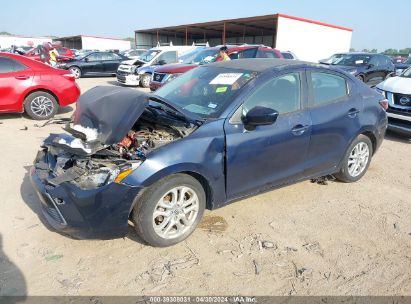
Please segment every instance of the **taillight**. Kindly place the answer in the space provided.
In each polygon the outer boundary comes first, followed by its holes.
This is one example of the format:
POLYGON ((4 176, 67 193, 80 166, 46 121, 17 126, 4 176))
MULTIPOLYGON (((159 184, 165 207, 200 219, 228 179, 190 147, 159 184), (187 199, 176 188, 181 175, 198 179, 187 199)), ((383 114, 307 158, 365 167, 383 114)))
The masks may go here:
POLYGON ((75 81, 75 76, 71 73, 65 73, 67 74, 63 74, 62 76, 67 79, 74 81, 75 81))
POLYGON ((382 99, 384 100, 379 101, 379 103, 384 110, 387 110, 388 108, 388 100, 386 99, 382 99))

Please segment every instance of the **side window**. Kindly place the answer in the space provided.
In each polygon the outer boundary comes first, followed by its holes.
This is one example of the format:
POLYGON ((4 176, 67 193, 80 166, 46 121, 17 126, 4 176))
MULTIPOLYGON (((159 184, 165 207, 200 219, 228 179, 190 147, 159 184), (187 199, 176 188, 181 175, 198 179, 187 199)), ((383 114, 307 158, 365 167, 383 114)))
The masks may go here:
POLYGON ((258 50, 257 53, 256 57, 259 58, 279 58, 276 53, 275 53, 271 51, 264 51, 258 50))
POLYGON ((245 102, 243 106, 243 113, 245 114, 251 109, 257 106, 267 107, 277 111, 281 114, 285 114, 299 110, 301 106, 301 98, 300 73, 290 73, 270 80, 258 88, 245 102))
POLYGON ((379 56, 373 56, 369 62, 369 64, 374 65, 372 66, 377 67, 381 65, 381 63, 379 59, 379 56))
POLYGON ((14 72, 14 65, 12 60, 8 58, 2 57, 0 57, 0 73, 9 73, 14 72))
POLYGON ((166 64, 173 63, 177 62, 177 52, 175 51, 170 51, 162 54, 158 57, 157 62, 164 61, 166 64))
POLYGON ((311 80, 313 95, 313 99, 310 104, 314 106, 329 103, 335 101, 347 95, 348 95, 347 83, 345 78, 332 74, 317 72, 311 72, 311 80))
POLYGON ((238 54, 238 59, 249 58, 254 58, 256 57, 257 49, 258 48, 251 48, 253 49, 249 49, 242 51, 241 50, 238 54))
POLYGON ((86 57, 86 59, 87 57, 89 61, 98 61, 102 60, 102 54, 100 53, 93 53, 86 57))
POLYGON ((24 65, 19 62, 9 58, 4 57, 0 57, 0 73, 8 73, 15 72, 27 69, 27 66, 24 65))

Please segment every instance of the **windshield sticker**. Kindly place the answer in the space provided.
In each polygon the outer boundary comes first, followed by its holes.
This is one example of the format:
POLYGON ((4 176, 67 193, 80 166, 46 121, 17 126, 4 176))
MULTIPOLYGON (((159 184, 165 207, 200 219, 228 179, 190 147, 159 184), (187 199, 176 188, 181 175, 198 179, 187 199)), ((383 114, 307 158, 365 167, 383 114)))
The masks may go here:
POLYGON ((218 75, 208 84, 214 85, 216 84, 225 85, 231 85, 235 83, 243 74, 244 73, 222 73, 218 75))
POLYGON ((357 65, 365 63, 364 62, 364 60, 356 60, 355 63, 357 65))
POLYGON ((209 102, 208 107, 214 109, 217 107, 217 104, 211 103, 210 104, 209 102))
POLYGON ((216 93, 223 93, 227 91, 227 87, 219 87, 216 89, 216 93))

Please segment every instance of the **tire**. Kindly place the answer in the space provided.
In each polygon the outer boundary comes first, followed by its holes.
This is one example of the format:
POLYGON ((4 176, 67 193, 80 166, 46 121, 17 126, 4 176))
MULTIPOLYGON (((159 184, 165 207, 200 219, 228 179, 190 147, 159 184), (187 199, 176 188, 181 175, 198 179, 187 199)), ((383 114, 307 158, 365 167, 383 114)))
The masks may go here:
POLYGON ((179 243, 188 237, 195 229, 203 215, 206 203, 206 198, 204 190, 201 184, 197 180, 190 176, 185 174, 175 174, 161 180, 149 187, 137 201, 132 212, 132 219, 134 223, 137 234, 147 243, 152 246, 159 247, 167 247, 179 243), (189 204, 185 208, 172 205, 173 197, 172 190, 177 190, 176 203, 189 204), (184 192, 184 198, 180 200, 177 198, 184 192), (183 209, 192 210, 184 213, 183 209), (184 219, 187 224, 182 223, 184 219), (194 203, 187 202, 191 200, 194 203), (185 200, 188 196, 189 200, 185 200))
POLYGON ((78 79, 82 76, 82 72, 80 68, 76 66, 73 66, 69 68, 69 71, 73 74, 76 79, 78 79))
POLYGON ((25 98, 24 103, 24 109, 28 116, 35 120, 46 120, 52 118, 57 112, 59 108, 59 104, 54 96, 46 92, 42 91, 37 91, 30 94, 25 98))
POLYGON ((345 155, 343 160, 341 170, 334 176, 339 180, 343 182, 350 183, 355 182, 361 179, 367 171, 369 167, 372 158, 373 152, 373 148, 372 143, 369 137, 361 134, 352 142, 345 155), (358 166, 358 170, 356 170, 356 166, 358 166), (367 157, 364 155, 368 155, 367 157), (357 155, 356 150, 358 153, 357 155))
POLYGON ((144 88, 148 88, 150 87, 151 75, 149 74, 144 74, 141 76, 140 85, 140 86, 144 88))

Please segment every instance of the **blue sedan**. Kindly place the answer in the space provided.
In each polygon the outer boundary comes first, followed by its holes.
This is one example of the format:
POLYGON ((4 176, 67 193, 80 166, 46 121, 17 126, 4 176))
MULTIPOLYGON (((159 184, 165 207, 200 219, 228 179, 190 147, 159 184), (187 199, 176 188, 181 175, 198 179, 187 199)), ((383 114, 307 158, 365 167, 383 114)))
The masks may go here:
POLYGON ((132 220, 139 236, 152 246, 169 246, 182 241, 192 233, 199 222, 205 209, 215 209, 241 198, 282 186, 313 178, 332 174, 342 182, 356 182, 366 173, 372 157, 382 143, 387 126, 387 102, 382 95, 371 89, 350 75, 336 68, 303 62, 271 59, 246 59, 201 66, 182 75, 159 90, 153 95, 125 88, 97 87, 81 95, 72 124, 66 125, 64 134, 51 134, 44 142, 35 160, 31 173, 31 181, 40 199, 44 217, 57 231, 79 238, 97 238, 102 239, 122 237, 128 232, 128 219, 132 220))

